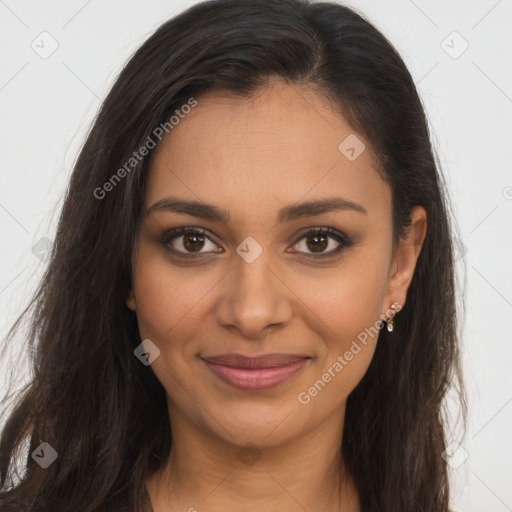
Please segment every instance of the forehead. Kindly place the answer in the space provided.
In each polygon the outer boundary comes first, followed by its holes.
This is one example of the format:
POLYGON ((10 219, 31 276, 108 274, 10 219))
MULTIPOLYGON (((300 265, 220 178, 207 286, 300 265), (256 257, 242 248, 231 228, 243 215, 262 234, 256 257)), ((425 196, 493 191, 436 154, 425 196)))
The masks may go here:
POLYGON ((223 91, 211 91, 197 98, 197 105, 181 118, 154 151, 146 182, 146 205, 149 206, 168 195, 210 202, 230 210, 232 217, 273 214, 283 204, 338 195, 369 207, 389 208, 390 194, 375 167, 375 161, 371 149, 361 135, 357 134, 331 103, 312 89, 278 82, 261 89, 254 97, 241 99, 223 91))

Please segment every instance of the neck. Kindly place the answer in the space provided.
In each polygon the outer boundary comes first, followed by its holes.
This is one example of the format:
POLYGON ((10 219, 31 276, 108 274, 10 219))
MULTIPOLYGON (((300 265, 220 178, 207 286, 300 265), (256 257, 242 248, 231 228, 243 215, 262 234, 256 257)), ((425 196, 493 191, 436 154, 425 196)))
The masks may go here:
POLYGON ((243 510, 275 512, 285 510, 289 511, 320 510, 327 512, 358 512, 360 508, 357 494, 352 480, 346 471, 340 455, 345 405, 336 410, 322 423, 302 437, 274 446, 265 443, 237 445, 212 435, 199 427, 181 414, 180 410, 169 403, 173 440, 173 446, 170 456, 162 468, 147 478, 145 484, 155 512, 170 510, 221 512, 238 511, 243 504, 243 510))

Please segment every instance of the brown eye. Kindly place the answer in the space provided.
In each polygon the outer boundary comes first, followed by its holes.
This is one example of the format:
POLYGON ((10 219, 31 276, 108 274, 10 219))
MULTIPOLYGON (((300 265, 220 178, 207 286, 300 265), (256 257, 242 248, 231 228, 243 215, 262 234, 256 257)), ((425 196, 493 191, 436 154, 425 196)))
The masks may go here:
POLYGON ((294 252, 303 253, 301 256, 316 258, 323 258, 333 256, 337 254, 350 245, 349 238, 337 231, 331 228, 316 228, 306 233, 293 245, 294 252), (325 250, 329 248, 329 252, 325 250))
POLYGON ((195 253, 198 254, 203 254, 209 252, 221 252, 218 247, 205 233, 202 229, 186 227, 187 228, 179 228, 166 233, 161 237, 160 242, 176 255, 186 257, 195 253))
POLYGON ((203 235, 191 234, 187 234, 183 236, 183 246, 188 250, 194 252, 200 251, 203 246, 205 242, 205 238, 203 235))
MULTIPOLYGON (((193 258, 202 254, 206 255, 213 252, 223 252, 223 249, 213 242, 203 229, 191 227, 185 227, 172 230, 164 234, 159 241, 163 245, 174 255, 178 257, 188 257, 193 258)), ((309 257, 315 259, 327 258, 336 255, 351 244, 350 240, 346 235, 331 228, 315 228, 304 234, 292 247, 292 252, 296 252, 302 257, 309 257)))
POLYGON ((313 235, 308 235, 306 238, 306 244, 309 249, 314 252, 323 252, 327 248, 328 244, 328 237, 324 234, 315 234, 313 235))

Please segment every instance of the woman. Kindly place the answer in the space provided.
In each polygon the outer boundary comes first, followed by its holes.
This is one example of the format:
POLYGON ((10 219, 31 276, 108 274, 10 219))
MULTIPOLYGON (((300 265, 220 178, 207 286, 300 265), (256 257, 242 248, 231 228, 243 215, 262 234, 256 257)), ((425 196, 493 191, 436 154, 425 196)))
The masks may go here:
POLYGON ((332 3, 314 3, 303 0, 219 0, 200 3, 162 25, 128 61, 104 103, 73 170, 48 270, 32 302, 33 316, 27 340, 33 351, 33 380, 21 393, 2 433, 0 456, 0 509, 92 512, 125 510, 254 511, 448 511, 449 501, 442 402, 451 383, 462 389, 458 358, 451 234, 446 204, 421 102, 404 63, 384 36, 354 10, 332 3), (15 481, 15 463, 24 441, 30 442, 19 481, 15 481))

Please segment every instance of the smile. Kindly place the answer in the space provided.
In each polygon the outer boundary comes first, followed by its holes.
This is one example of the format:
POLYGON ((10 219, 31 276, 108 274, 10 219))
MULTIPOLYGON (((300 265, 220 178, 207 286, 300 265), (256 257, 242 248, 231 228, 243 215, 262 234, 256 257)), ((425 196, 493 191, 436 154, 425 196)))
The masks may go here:
POLYGON ((274 387, 288 380, 299 372, 311 358, 306 356, 298 356, 287 354, 270 354, 259 357, 249 357, 236 354, 227 354, 219 356, 201 358, 212 374, 236 389, 257 391, 274 387))

